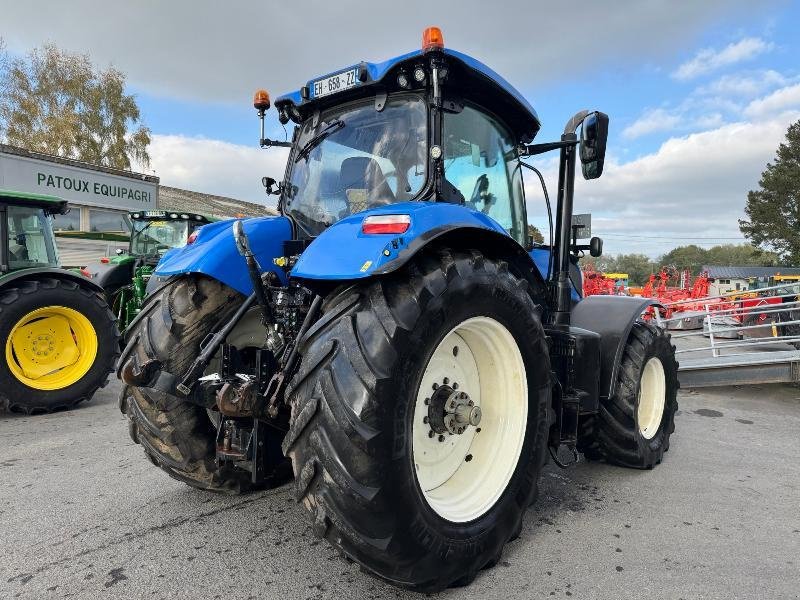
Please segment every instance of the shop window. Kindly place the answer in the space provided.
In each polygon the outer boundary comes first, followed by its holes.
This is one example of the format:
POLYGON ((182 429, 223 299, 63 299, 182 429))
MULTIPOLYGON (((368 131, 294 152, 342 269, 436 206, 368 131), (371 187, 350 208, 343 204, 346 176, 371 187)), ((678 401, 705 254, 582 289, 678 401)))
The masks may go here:
POLYGON ((72 207, 68 213, 64 215, 58 214, 54 216, 53 223, 53 229, 56 231, 80 231, 80 208, 76 207, 72 207))
POLYGON ((95 232, 128 232, 128 227, 125 220, 126 213, 100 210, 89 210, 90 224, 90 231, 95 232))

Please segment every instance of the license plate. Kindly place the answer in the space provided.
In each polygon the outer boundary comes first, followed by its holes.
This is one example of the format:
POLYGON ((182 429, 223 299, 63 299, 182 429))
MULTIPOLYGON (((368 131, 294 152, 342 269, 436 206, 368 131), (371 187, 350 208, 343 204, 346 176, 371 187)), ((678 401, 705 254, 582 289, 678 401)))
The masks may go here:
POLYGON ((349 89, 359 84, 358 77, 358 68, 351 69, 313 82, 312 87, 312 93, 314 98, 318 98, 349 89))

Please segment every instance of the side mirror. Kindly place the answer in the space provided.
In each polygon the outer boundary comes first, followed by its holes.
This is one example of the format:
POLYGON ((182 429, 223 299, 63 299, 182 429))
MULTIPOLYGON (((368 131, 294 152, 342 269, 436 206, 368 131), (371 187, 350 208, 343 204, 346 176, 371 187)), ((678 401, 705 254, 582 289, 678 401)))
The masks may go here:
POLYGON ((115 252, 117 256, 120 256, 124 254, 126 252, 121 248, 117 248, 115 252))
POLYGON ((596 179, 602 175, 607 142, 609 118, 605 113, 597 111, 587 116, 583 121, 581 129, 579 150, 583 176, 587 180, 596 179))
POLYGON ((266 177, 262 177, 262 184, 265 188, 266 194, 271 195, 280 194, 281 190, 280 185, 276 191, 272 188, 278 183, 273 177, 266 177))
POLYGON ((602 255, 603 249, 603 240, 598 237, 593 237, 590 239, 589 250, 591 257, 598 257, 602 255))

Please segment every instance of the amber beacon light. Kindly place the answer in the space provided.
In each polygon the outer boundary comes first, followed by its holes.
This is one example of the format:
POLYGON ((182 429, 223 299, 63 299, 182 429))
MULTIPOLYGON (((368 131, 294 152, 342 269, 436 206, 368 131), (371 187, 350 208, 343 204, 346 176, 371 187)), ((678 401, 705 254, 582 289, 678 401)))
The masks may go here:
POLYGON ((271 105, 269 94, 266 90, 260 89, 255 92, 253 102, 254 107, 259 111, 265 111, 269 109, 271 105))
POLYGON ((440 50, 444 48, 444 41, 441 29, 437 27, 428 27, 423 31, 422 46, 423 52, 428 52, 434 50, 440 50))

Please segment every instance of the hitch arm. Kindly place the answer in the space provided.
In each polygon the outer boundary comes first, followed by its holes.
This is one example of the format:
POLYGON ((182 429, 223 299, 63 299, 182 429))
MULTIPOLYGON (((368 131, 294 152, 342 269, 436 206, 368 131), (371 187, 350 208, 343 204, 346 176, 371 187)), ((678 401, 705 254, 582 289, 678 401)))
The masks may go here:
POLYGON ((192 365, 176 386, 176 390, 181 394, 185 396, 189 395, 200 377, 202 376, 210 361, 221 345, 246 312, 256 300, 256 294, 255 292, 248 296, 232 317, 222 328, 212 335, 206 338, 201 345, 201 352, 194 361, 192 365))

